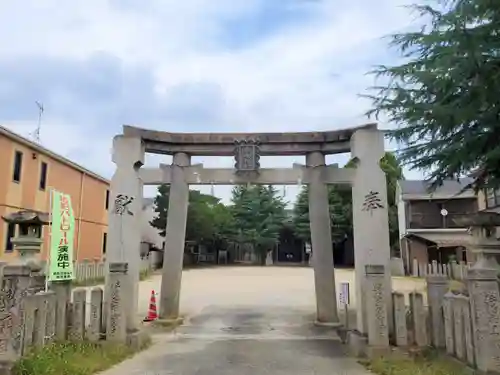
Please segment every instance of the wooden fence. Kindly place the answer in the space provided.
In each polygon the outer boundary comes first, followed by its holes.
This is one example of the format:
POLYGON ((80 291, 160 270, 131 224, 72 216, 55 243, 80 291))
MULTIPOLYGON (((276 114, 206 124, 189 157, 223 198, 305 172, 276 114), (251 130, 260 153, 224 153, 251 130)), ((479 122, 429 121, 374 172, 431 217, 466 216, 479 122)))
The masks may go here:
POLYGON ((472 263, 459 262, 453 261, 449 263, 442 264, 435 261, 428 264, 423 263, 419 263, 415 258, 412 265, 411 275, 415 277, 440 276, 445 276, 448 278, 458 280, 464 280, 467 274, 467 270, 471 267, 472 263))
MULTIPOLYGON (((91 261, 93 260, 82 260, 84 261, 74 262, 74 271, 75 281, 78 283, 82 283, 88 281, 100 280, 104 280, 106 268, 106 263, 101 260, 91 261)), ((152 260, 148 257, 143 257, 141 260, 140 269, 141 273, 152 269, 153 267, 152 260)), ((47 271, 47 265, 45 261, 42 261, 42 265, 45 273, 47 271)))

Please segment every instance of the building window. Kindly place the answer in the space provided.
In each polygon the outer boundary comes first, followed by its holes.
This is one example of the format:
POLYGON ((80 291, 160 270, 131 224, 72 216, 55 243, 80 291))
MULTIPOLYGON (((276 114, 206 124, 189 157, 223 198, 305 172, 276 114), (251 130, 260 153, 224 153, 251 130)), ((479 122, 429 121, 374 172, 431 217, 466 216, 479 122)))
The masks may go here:
POLYGON ((13 251, 13 244, 11 240, 11 238, 15 237, 16 224, 8 223, 7 225, 5 249, 5 252, 8 253, 13 251))
POLYGON ((39 187, 40 190, 44 190, 46 189, 47 175, 47 171, 48 167, 47 163, 43 162, 41 164, 40 174, 39 187))
POLYGON ((108 210, 109 206, 109 198, 110 194, 109 190, 106 190, 105 203, 105 209, 108 210))
POLYGON ((21 178, 22 168, 23 152, 17 151, 16 150, 14 160, 13 179, 14 182, 20 182, 21 178))
POLYGON ((485 196, 486 204, 486 208, 493 208, 499 205, 500 205, 500 189, 495 189, 497 190, 491 189, 486 189, 485 196))
POLYGON ((102 252, 103 255, 106 254, 107 237, 107 233, 105 231, 103 234, 102 252))

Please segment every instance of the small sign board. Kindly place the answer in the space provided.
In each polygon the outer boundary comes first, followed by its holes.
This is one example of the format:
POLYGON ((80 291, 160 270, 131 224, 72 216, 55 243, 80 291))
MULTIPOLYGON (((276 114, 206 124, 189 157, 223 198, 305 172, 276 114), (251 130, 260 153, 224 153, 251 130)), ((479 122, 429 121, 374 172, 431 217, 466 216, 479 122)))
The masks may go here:
POLYGON ((305 252, 308 254, 312 253, 311 252, 311 244, 307 243, 305 245, 305 252))
POLYGON ((344 282, 339 286, 341 286, 339 296, 340 304, 346 306, 350 304, 350 295, 349 284, 348 282, 344 282))

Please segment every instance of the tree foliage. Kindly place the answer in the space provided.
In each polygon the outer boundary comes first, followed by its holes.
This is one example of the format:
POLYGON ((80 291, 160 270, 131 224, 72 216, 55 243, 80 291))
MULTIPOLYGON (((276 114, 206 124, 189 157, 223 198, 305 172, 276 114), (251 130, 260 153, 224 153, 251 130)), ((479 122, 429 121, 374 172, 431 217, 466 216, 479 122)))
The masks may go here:
MULTIPOLYGON (((328 199, 332 236, 332 240, 339 240, 352 233, 352 201, 350 189, 342 188, 332 185, 328 187, 328 199)), ((297 236, 305 241, 310 242, 310 235, 309 207, 308 203, 309 189, 305 184, 300 191, 293 209, 293 225, 297 236)))
MULTIPOLYGON (((330 217, 332 236, 332 241, 338 241, 353 235, 352 204, 352 192, 349 188, 331 185, 328 191, 330 217)), ((397 246, 399 237, 398 228, 396 198, 395 200, 396 193, 397 181, 403 179, 402 169, 393 153, 386 152, 379 165, 386 175, 388 200, 388 208, 390 240, 392 246, 397 246)), ((293 211, 293 220, 295 231, 298 237, 310 242, 310 231, 308 197, 308 187, 304 186, 299 193, 293 211)), ((356 163, 352 160, 346 164, 345 168, 354 168, 356 163)))
MULTIPOLYGON (((280 231, 285 219, 285 203, 272 186, 258 186, 235 186, 232 192, 232 206, 227 206, 220 202, 219 198, 190 189, 188 212, 186 228, 186 241, 191 241, 197 244, 212 245, 219 249, 225 248, 229 242, 234 242, 251 244, 264 261, 265 256, 278 240, 280 231)), ((159 229, 162 236, 166 235, 165 231, 168 217, 169 194, 170 190, 169 185, 161 185, 158 189, 158 194, 155 200, 155 210, 158 216, 151 222, 152 226, 159 229)))
POLYGON ((234 239, 238 242, 251 244, 260 257, 261 261, 265 261, 265 256, 269 250, 271 250, 278 240, 280 231, 283 226, 286 216, 285 210, 286 204, 278 194, 276 189, 272 186, 254 185, 247 186, 241 185, 233 188, 232 193, 232 204, 231 208, 232 216, 236 230, 234 239))
POLYGON ((477 169, 476 188, 484 185, 487 176, 489 185, 500 186, 500 97, 499 93, 500 81, 500 2, 495 0, 438 0, 432 5, 414 5, 426 24, 421 30, 392 35, 390 44, 402 54, 405 63, 393 66, 379 65, 372 73, 385 83, 372 88, 373 95, 368 95, 374 106, 367 114, 376 116, 383 115, 398 127, 388 134, 402 146, 399 156, 402 162, 413 168, 428 171, 432 187, 440 185, 444 179, 459 177, 477 169))
MULTIPOLYGON (((231 205, 227 206, 220 202, 219 198, 202 193, 196 190, 190 190, 188 212, 186 228, 186 241, 215 247, 219 249, 226 248, 229 242, 234 242, 251 245, 263 262, 268 251, 272 249, 279 239, 280 233, 284 226, 287 218, 286 211, 286 203, 273 186, 253 185, 247 186, 241 185, 233 187, 231 205)), ((328 198, 332 228, 332 241, 338 241, 352 235, 352 199, 350 189, 330 185, 328 198)), ((381 161, 380 165, 386 173, 389 199, 389 211, 391 236, 397 243, 397 212, 394 199, 397 180, 402 178, 401 168, 392 154, 387 153, 381 161)), ((297 236, 310 242, 308 199, 308 190, 305 186, 299 194, 293 212, 293 227, 297 236)), ((160 234, 164 237, 167 224, 170 187, 162 184, 158 189, 158 194, 155 199, 155 210, 157 215, 150 225, 160 230, 160 234)), ((354 163, 348 163, 347 167, 353 167, 354 163)))
POLYGON ((151 226, 158 229, 161 236, 166 237, 166 228, 168 212, 169 203, 169 199, 170 185, 163 184, 158 187, 158 192, 154 200, 155 211, 157 215, 150 223, 151 226))
MULTIPOLYGON (((219 201, 220 199, 210 195, 204 194, 196 190, 189 190, 189 200, 188 213, 186 227, 186 241, 191 241, 198 244, 205 244, 225 241, 231 234, 231 226, 232 220, 231 215, 227 207, 219 201)), ((158 193, 155 199, 155 211, 158 215, 151 222, 152 226, 160 230, 162 236, 166 235, 165 231, 168 217, 169 195, 170 189, 169 185, 161 185, 158 189, 158 193)))

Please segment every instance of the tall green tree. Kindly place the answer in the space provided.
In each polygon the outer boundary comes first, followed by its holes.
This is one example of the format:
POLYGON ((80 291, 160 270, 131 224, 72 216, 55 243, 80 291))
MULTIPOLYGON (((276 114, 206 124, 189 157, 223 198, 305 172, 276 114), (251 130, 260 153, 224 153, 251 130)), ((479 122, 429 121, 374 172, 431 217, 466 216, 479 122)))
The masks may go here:
MULTIPOLYGON (((204 194, 196 190, 189 190, 189 200, 188 213, 186 227, 186 241, 191 241, 197 244, 212 244, 215 242, 221 242, 229 237, 231 232, 230 224, 232 223, 230 211, 221 203, 219 198, 210 195, 204 194)), ((159 229, 162 236, 166 235, 165 231, 168 217, 169 195, 170 189, 169 185, 161 185, 158 189, 158 193, 155 199, 155 209, 157 216, 151 222, 152 226, 159 229)))
MULTIPOLYGON (((341 240, 347 236, 351 237, 353 232, 352 209, 352 192, 349 188, 332 185, 328 188, 329 207, 332 237, 332 241, 336 241, 341 240)), ((391 246, 396 247, 399 241, 396 198, 395 200, 397 181, 404 178, 401 166, 393 153, 386 152, 379 165, 386 175, 388 202, 388 208, 390 239, 391 246)), ((297 198, 293 211, 293 222, 296 234, 301 238, 310 242, 310 231, 308 197, 308 187, 304 186, 301 190, 297 198)), ((345 168, 355 168, 355 162, 352 160, 346 164, 345 168)))
POLYGON ((286 204, 278 194, 277 190, 271 186, 256 185, 246 186, 240 185, 232 189, 232 204, 231 208, 234 227, 237 228, 234 238, 237 242, 251 244, 256 253, 263 264, 268 251, 272 249, 279 239, 279 232, 282 227, 286 217, 285 210, 286 204))
POLYGON ((232 214, 230 207, 227 206, 220 202, 213 206, 211 212, 211 218, 213 227, 213 242, 214 246, 218 249, 227 249, 229 242, 233 240, 236 234, 236 229, 232 214))
POLYGON ((155 206, 156 217, 150 222, 150 225, 158 229, 161 236, 166 237, 166 228, 168 212, 169 202, 170 185, 163 184, 158 187, 157 195, 154 200, 155 206))
POLYGON ((397 65, 384 65, 376 67, 372 73, 383 82, 372 88, 373 94, 368 95, 374 106, 367 114, 377 116, 382 115, 398 127, 388 134, 402 146, 398 158, 413 169, 426 170, 433 188, 440 185, 444 179, 456 178, 477 169, 476 188, 483 187, 487 176, 489 186, 500 186, 500 97, 499 93, 500 81, 500 1, 484 0, 437 0, 431 5, 414 5, 426 26, 419 30, 392 35, 390 45, 401 53, 404 62, 397 65))
MULTIPOLYGON (((352 233, 352 203, 351 190, 344 188, 331 185, 328 189, 329 208, 331 228, 332 238, 333 241, 341 240, 352 233)), ((305 241, 310 242, 310 235, 309 207, 308 203, 309 189, 307 185, 304 185, 298 194, 296 202, 293 208, 293 223, 295 234, 305 241)))
POLYGON ((310 229, 309 207, 308 202, 309 190, 308 185, 303 185, 300 190, 297 196, 296 201, 293 207, 292 224, 293 222, 294 231, 296 236, 307 242, 310 242, 310 236, 311 238, 310 229))

